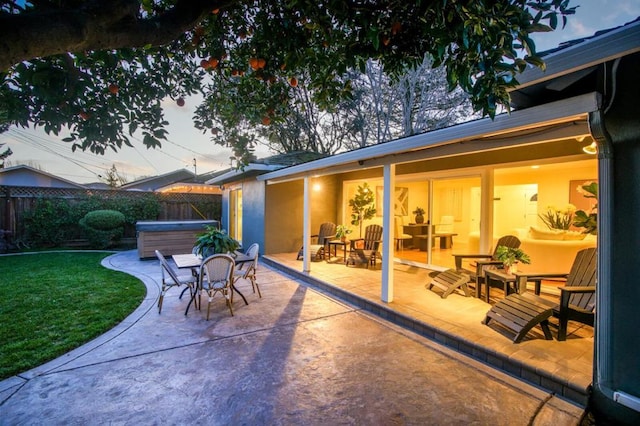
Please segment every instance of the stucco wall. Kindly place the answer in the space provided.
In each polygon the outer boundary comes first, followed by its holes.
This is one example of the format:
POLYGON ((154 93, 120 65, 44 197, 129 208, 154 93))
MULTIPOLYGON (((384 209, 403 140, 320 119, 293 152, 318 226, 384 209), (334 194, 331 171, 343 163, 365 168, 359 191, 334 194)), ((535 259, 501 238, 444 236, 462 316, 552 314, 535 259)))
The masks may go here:
MULTIPOLYGON (((302 245, 303 225, 303 180, 268 185, 266 189, 265 232, 265 254, 288 252, 297 252, 302 245)), ((320 224, 327 221, 337 223, 337 201, 341 192, 337 183, 339 179, 333 175, 328 177, 312 178, 310 182, 311 206, 311 234, 317 234, 320 224)))

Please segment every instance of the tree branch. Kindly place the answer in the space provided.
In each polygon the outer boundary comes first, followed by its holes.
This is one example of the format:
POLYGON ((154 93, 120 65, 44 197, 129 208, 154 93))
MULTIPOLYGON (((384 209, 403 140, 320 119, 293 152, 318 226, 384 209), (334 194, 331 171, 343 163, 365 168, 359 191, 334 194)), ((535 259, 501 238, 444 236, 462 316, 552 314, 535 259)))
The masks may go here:
POLYGON ((202 20, 216 8, 223 8, 238 2, 238 0, 177 0, 175 6, 157 15, 147 18, 141 18, 140 0, 93 0, 86 3, 82 8, 41 10, 17 14, 0 13, 0 49, 3 53, 0 57, 0 70, 6 70, 13 65, 26 60, 69 52, 137 47, 148 45, 157 46, 169 43, 202 20))

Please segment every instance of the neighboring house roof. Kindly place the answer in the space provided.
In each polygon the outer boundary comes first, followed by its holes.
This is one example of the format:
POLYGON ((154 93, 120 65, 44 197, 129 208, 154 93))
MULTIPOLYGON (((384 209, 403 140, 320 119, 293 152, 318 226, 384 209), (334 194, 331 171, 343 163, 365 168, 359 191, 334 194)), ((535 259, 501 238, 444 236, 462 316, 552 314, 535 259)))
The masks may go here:
POLYGON ((635 21, 622 27, 601 33, 578 44, 568 43, 566 48, 554 51, 545 57, 547 68, 546 73, 537 69, 529 69, 519 76, 519 81, 525 82, 511 93, 516 109, 513 113, 497 115, 494 120, 486 118, 342 153, 326 158, 273 171, 259 176, 258 180, 284 180, 378 166, 388 163, 391 156, 395 163, 489 151, 524 144, 533 144, 541 137, 529 134, 533 128, 544 133, 548 139, 590 134, 587 122, 588 113, 596 111, 600 108, 601 95, 592 91, 597 87, 590 67, 640 51, 640 21, 635 21))
POLYGON ((31 167, 26 165, 20 165, 12 167, 0 169, 0 186, 7 186, 43 187, 50 188, 69 188, 82 189, 86 188, 82 185, 51 174, 31 167))
POLYGON ((84 184, 85 187, 89 189, 103 189, 105 190, 112 189, 107 183, 101 182, 90 182, 92 183, 88 183, 84 184))
POLYGON ((301 164, 321 158, 327 155, 308 151, 295 151, 290 153, 278 154, 260 159, 258 159, 243 167, 238 169, 232 168, 223 171, 217 176, 206 181, 207 184, 214 185, 223 185, 231 182, 235 182, 287 167, 294 165, 301 164))
POLYGON ((193 182, 195 175, 194 173, 186 169, 179 169, 162 175, 149 177, 145 178, 122 185, 119 189, 131 190, 154 191, 172 184, 180 182, 193 182))

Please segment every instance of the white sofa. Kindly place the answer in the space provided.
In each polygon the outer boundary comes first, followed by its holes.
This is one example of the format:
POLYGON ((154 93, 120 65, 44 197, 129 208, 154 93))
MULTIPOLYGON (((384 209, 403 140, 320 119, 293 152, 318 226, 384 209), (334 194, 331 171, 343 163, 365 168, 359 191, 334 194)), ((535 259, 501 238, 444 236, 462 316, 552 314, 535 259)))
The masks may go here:
MULTIPOLYGON (((517 270, 525 272, 558 273, 569 272, 578 251, 585 248, 596 247, 597 243, 596 237, 592 235, 587 235, 583 240, 575 239, 571 240, 553 239, 540 239, 540 237, 545 238, 554 238, 551 236, 545 236, 540 233, 532 232, 528 229, 516 229, 511 233, 521 240, 521 249, 531 257, 531 264, 527 265, 519 264, 517 270)), ((469 235, 469 246, 477 248, 479 245, 479 237, 478 233, 469 235)), ((492 247, 500 237, 495 235, 492 247)), ((557 238, 563 238, 559 234, 557 238)))

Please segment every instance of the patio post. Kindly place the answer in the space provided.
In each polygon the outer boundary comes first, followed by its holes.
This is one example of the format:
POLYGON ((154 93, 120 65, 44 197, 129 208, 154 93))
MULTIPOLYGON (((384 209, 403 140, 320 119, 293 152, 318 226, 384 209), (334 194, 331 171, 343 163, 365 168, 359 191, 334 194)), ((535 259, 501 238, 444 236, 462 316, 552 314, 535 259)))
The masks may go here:
POLYGON ((303 272, 310 272, 310 252, 309 248, 311 240, 310 207, 310 194, 309 177, 305 176, 303 181, 304 183, 303 188, 303 272))
POLYGON ((395 164, 385 164, 383 167, 383 219, 382 264, 381 291, 381 301, 389 303, 393 301, 394 283, 394 270, 393 266, 394 258, 394 228, 393 224, 394 210, 395 175, 396 169, 395 164))
POLYGON ((493 210, 494 204, 494 168, 487 168, 481 172, 481 206, 479 252, 490 252, 493 245, 493 218, 494 214, 493 210))

